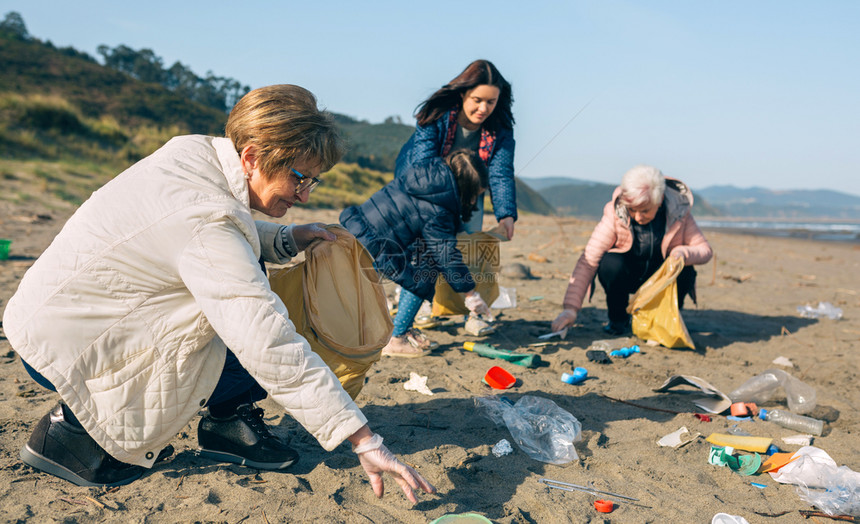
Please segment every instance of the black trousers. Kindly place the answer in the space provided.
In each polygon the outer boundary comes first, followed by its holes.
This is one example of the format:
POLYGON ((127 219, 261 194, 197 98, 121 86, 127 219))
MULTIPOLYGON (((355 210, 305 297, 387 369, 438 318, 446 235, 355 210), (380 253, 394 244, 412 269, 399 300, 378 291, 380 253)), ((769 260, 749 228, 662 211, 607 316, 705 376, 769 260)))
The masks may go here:
MULTIPOLYGON (((614 324, 622 324, 627 323, 630 317, 626 310, 629 303, 629 295, 636 292, 639 287, 660 267, 654 267, 653 271, 643 274, 635 269, 628 261, 628 255, 621 253, 605 253, 598 266, 597 277, 605 292, 606 297, 609 321, 614 324)), ((695 303, 695 286, 696 272, 692 266, 685 266, 677 279, 679 308, 683 308, 685 297, 689 294, 695 303)))
MULTIPOLYGON (((267 393, 241 365, 233 353, 227 348, 225 363, 218 382, 206 405, 214 416, 230 416, 238 405, 261 401, 267 397, 267 393)), ((54 385, 22 359, 21 361, 25 369, 35 382, 45 388, 57 392, 54 385)))

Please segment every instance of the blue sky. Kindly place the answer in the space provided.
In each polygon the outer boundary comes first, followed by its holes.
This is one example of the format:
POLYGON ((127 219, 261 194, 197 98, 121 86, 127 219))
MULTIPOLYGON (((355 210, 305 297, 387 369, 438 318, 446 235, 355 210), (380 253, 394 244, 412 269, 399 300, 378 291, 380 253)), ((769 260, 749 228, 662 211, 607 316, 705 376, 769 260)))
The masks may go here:
POLYGON ((201 75, 210 70, 254 87, 277 83, 295 83, 311 89, 328 109, 377 123, 394 114, 411 124, 414 107, 476 58, 490 58, 513 85, 517 174, 525 178, 560 175, 615 184, 626 170, 639 163, 652 164, 696 189, 719 184, 777 189, 834 189, 860 196, 860 5, 859 1, 731 0, 624 1, 614 0, 539 2, 394 2, 257 1, 253 3, 151 0, 144 2, 2 0, 0 12, 19 11, 33 36, 95 55, 98 44, 152 49, 168 66, 178 60, 201 75))

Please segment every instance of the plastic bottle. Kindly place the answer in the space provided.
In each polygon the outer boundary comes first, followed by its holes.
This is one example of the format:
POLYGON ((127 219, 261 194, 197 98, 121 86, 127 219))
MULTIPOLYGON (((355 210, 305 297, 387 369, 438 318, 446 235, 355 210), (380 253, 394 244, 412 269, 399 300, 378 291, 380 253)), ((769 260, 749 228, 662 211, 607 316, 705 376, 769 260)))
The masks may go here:
POLYGON ((780 369, 769 369, 751 378, 733 391, 728 395, 733 402, 752 402, 760 404, 770 400, 781 387, 784 391, 790 411, 802 414, 811 412, 816 406, 816 393, 815 389, 780 369))
POLYGON ((804 433, 820 436, 823 430, 823 421, 789 412, 777 409, 761 409, 758 418, 772 422, 789 429, 804 433))
POLYGON ((843 313, 842 309, 834 306, 828 302, 819 302, 818 306, 814 309, 811 305, 798 306, 797 310, 801 317, 806 318, 819 319, 817 318, 826 317, 830 319, 837 320, 842 318, 843 313))

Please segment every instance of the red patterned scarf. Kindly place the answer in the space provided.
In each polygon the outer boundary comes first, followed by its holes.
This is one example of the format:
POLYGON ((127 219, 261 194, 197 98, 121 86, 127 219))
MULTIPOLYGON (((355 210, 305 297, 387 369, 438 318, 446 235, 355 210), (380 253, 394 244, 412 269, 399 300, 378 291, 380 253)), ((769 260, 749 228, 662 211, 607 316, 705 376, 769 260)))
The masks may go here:
MULTIPOLYGON (((480 157, 488 166, 494 147, 495 135, 482 127, 478 151, 480 157)), ((459 109, 453 109, 448 116, 448 128, 442 150, 442 156, 445 157, 450 151, 453 145, 458 127, 457 117, 459 112, 459 109)))

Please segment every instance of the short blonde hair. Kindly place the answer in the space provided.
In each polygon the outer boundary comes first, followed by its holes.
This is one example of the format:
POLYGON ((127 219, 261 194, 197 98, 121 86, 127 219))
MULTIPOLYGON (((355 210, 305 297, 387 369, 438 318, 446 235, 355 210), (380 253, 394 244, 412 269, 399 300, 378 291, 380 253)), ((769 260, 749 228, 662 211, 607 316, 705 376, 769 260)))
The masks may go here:
POLYGON ((621 183, 621 200, 628 207, 634 208, 646 205, 661 204, 662 202, 665 190, 665 178, 662 172, 658 169, 654 167, 645 165, 640 165, 631 169, 624 174, 621 183))
POLYGON ((306 160, 317 163, 324 172, 340 160, 344 150, 343 142, 332 115, 318 108, 316 99, 310 91, 296 85, 282 84, 263 87, 251 91, 241 98, 231 111, 225 129, 225 134, 233 143, 239 153, 248 145, 256 146, 261 173, 267 177, 283 172, 299 160, 306 160))

